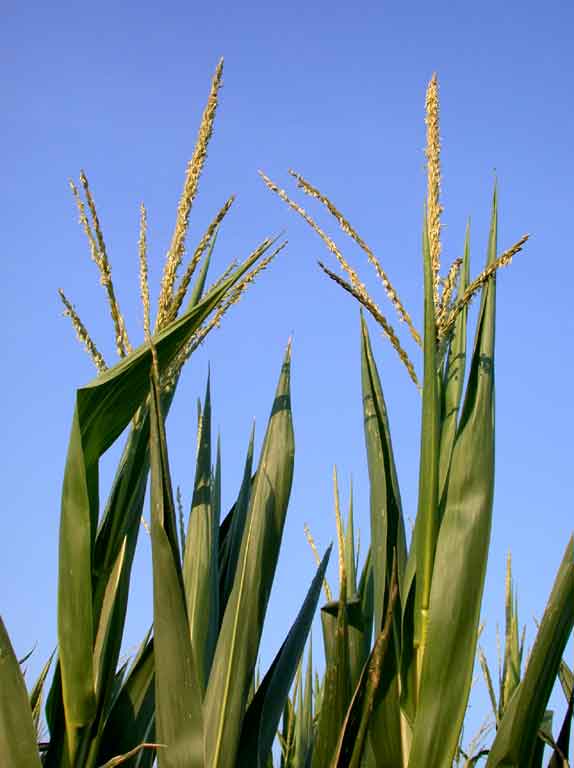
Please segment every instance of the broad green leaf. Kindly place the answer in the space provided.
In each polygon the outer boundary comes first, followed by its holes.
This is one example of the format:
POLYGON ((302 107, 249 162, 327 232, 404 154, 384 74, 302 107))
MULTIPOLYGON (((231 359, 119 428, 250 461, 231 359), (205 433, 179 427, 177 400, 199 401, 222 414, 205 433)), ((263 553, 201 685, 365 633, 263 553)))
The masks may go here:
MULTIPOLYGON (((63 699, 66 717, 68 745, 71 759, 75 761, 81 734, 94 719, 97 707, 92 652, 97 625, 94 614, 92 587, 93 581, 93 551, 98 520, 98 463, 100 457, 122 432, 148 394, 148 375, 151 359, 150 347, 145 344, 86 387, 78 389, 63 484, 60 541, 58 603, 58 637, 63 699)), ((155 338, 159 366, 164 371, 192 334, 254 261, 251 257, 229 278, 207 294, 203 300, 155 338)))
POLYGON ((374 615, 374 598, 373 575, 373 568, 371 548, 369 547, 360 577, 358 591, 359 597, 361 601, 361 608, 364 627, 363 632, 365 643, 363 654, 365 659, 369 655, 371 648, 371 643, 373 631, 374 615))
POLYGON ((29 698, 36 734, 38 734, 41 713, 43 689, 55 652, 54 651, 44 665, 36 682, 33 687, 29 698))
POLYGON ((142 743, 125 754, 119 755, 111 759, 100 768, 115 768, 120 765, 125 763, 132 758, 134 758, 142 751, 146 749, 154 750, 157 748, 161 748, 162 745, 151 743, 142 743))
POLYGON ((246 712, 236 764, 237 768, 262 768, 271 748, 286 700, 297 670, 300 666, 301 658, 315 612, 331 551, 331 546, 327 551, 310 586, 302 606, 288 634, 264 678, 246 712))
POLYGON ((563 721, 552 757, 547 768, 568 768, 568 764, 569 752, 571 727, 574 714, 574 694, 571 694, 563 721))
POLYGON ((47 723, 50 734, 50 739, 48 748, 43 757, 43 764, 44 768, 68 768, 64 759, 65 745, 65 717, 62 693, 60 666, 58 659, 56 662, 52 684, 47 697, 45 710, 47 723))
MULTIPOLYGON (((389 597, 384 625, 378 634, 372 651, 365 663, 359 680, 357 684, 338 739, 336 754, 332 763, 333 768, 360 768, 363 762, 367 746, 367 736, 373 714, 377 692, 381 683, 382 671, 386 655, 390 644, 393 628, 393 616, 398 596, 398 584, 395 558, 389 597)), ((391 765, 378 754, 372 741, 377 766, 391 765)), ((392 764, 394 768, 402 766, 402 762, 392 764)))
MULTIPOLYGON (((94 569, 97 576, 94 601, 94 615, 99 618, 100 606, 107 583, 107 578, 117 558, 119 550, 128 531, 135 528, 135 536, 139 531, 139 525, 134 527, 133 520, 139 521, 142 513, 149 468, 149 410, 143 407, 136 417, 120 461, 98 532, 95 545, 94 562, 94 569)), ((210 247, 196 280, 187 309, 192 310, 201 299, 216 237, 215 234, 210 247)), ((169 412, 175 392, 175 385, 170 391, 162 393, 162 406, 165 416, 169 412)), ((123 624, 119 633, 123 636, 123 624)))
POLYGON ((505 645, 499 702, 498 722, 502 719, 506 708, 520 682, 522 652, 519 634, 517 600, 513 590, 511 568, 511 559, 508 555, 505 588, 505 645))
POLYGON ((255 431, 255 426, 253 425, 249 441, 242 482, 236 502, 233 508, 224 554, 220 561, 220 579, 221 583, 220 594, 220 611, 224 612, 233 586, 251 494, 252 484, 252 473, 255 431))
MULTIPOLYGON (((442 396, 442 418, 440 442, 439 483, 439 498, 441 498, 444 490, 452 453, 457 428, 465 374, 467 338, 467 319, 468 309, 466 305, 458 314, 449 344, 443 379, 442 396)), ((466 230, 464 252, 457 297, 461 297, 468 286, 470 273, 470 224, 466 230)))
POLYGON ((314 749, 312 761, 313 768, 322 768, 329 765, 334 756, 337 745, 339 733, 344 721, 345 717, 353 692, 350 685, 349 666, 349 651, 346 590, 346 579, 342 580, 338 604, 337 621, 333 645, 327 657, 326 667, 314 749))
POLYGON ((493 714, 495 719, 496 725, 498 725, 499 719, 499 710, 489 666, 488 667, 488 662, 482 648, 479 648, 478 656, 481 669, 487 688, 493 714))
POLYGON ((251 495, 233 587, 226 608, 217 644, 205 701, 206 764, 211 768, 232 768, 236 757, 245 709, 246 697, 255 667, 265 614, 278 558, 293 473, 294 445, 290 397, 290 344, 283 365, 251 495))
POLYGON ((219 626, 219 598, 217 562, 218 543, 216 537, 220 521, 214 519, 214 511, 212 498, 211 457, 211 416, 210 385, 208 380, 204 406, 201 421, 193 497, 190 511, 183 563, 183 572, 188 620, 192 645, 197 673, 204 692, 206 688, 219 626))
POLYGON ((113 611, 122 573, 123 567, 125 563, 126 545, 126 538, 118 554, 116 562, 109 579, 103 602, 102 609, 101 618, 95 640, 94 649, 94 675, 96 692, 101 693, 103 679, 102 672, 102 656, 105 651, 110 629, 110 616, 113 611))
MULTIPOLYGON (((418 696, 418 705, 409 762, 409 768, 450 768, 457 748, 471 684, 490 536, 494 482, 494 356, 495 284, 492 278, 484 288, 476 333, 475 346, 463 409, 453 450, 450 471, 444 496, 444 507, 434 562, 430 599, 428 632, 418 696)), ((497 215, 496 193, 494 197, 487 260, 490 264, 496 256, 497 215)))
POLYGON ((99 763, 112 759, 117 753, 126 753, 144 742, 153 740, 150 735, 154 714, 154 704, 155 696, 153 639, 146 638, 142 644, 139 652, 131 667, 107 718, 100 744, 99 763))
POLYGON ((390 433, 387 411, 379 376, 373 356, 366 322, 361 315, 361 366, 364 428, 368 462, 370 490, 371 530, 371 547, 373 568, 375 628, 376 633, 380 630, 385 608, 385 595, 390 579, 390 571, 393 550, 397 552, 399 576, 402 580, 406 559, 406 543, 402 508, 390 433))
POLYGON ((293 768, 294 746, 295 718, 295 714, 293 704, 289 697, 285 702, 282 719, 282 728, 277 734, 281 750, 281 768, 293 768))
POLYGON ((349 595, 354 596, 357 592, 356 561, 353 510, 353 486, 351 479, 349 501, 349 511, 345 536, 345 544, 344 548, 345 554, 345 570, 347 581, 349 595))
POLYGON ((310 768, 312 755, 313 743, 313 670, 312 641, 313 636, 309 635, 309 648, 305 680, 304 692, 301 684, 295 723, 295 741, 294 768, 310 768))
POLYGON ((573 694, 574 684, 574 675, 572 671, 568 666, 564 660, 562 660, 559 669, 559 677, 562 688, 567 701, 569 701, 573 694))
MULTIPOLYGON (((363 608, 359 595, 346 600, 344 608, 346 614, 345 619, 347 625, 349 670, 349 687, 353 690, 360 676, 365 661, 370 651, 370 644, 365 634, 371 629, 369 623, 364 621, 363 608)), ((337 635, 340 607, 340 599, 323 605, 321 612, 321 618, 326 664, 331 663, 336 657, 338 639, 337 635)))
MULTIPOLYGON (((362 317, 362 380, 363 404, 371 497, 371 552, 373 557, 375 628, 378 635, 387 607, 390 586, 393 551, 397 554, 399 584, 403 580, 406 562, 406 539, 400 494, 393 454, 387 411, 379 376, 372 352, 367 326, 362 317)), ((399 608, 394 617, 394 625, 390 640, 391 645, 389 653, 385 655, 382 686, 378 686, 373 704, 374 712, 370 737, 379 765, 401 765, 402 753, 400 730, 399 686, 398 675, 401 640, 401 613, 399 608)), ((362 657, 361 664, 362 669, 366 657, 362 657)))
POLYGON ((151 423, 150 446, 151 478, 151 528, 153 571, 154 637, 156 724, 156 737, 158 742, 167 746, 158 753, 159 768, 200 768, 204 767, 202 700, 201 685, 194 662, 187 618, 184 587, 179 554, 175 515, 163 421, 159 397, 157 377, 154 372, 151 381, 151 423))
POLYGON ((204 261, 197 275, 186 309, 187 312, 198 304, 204 292, 207 276, 211 261, 219 230, 219 226, 213 236, 204 261))
POLYGON ((438 481, 440 429, 436 339, 436 310, 434 300, 434 277, 428 237, 428 223, 426 213, 423 229, 424 305, 424 338, 423 342, 424 364, 424 374, 422 404, 418 507, 414 536, 416 551, 415 636, 417 675, 417 682, 420 681, 421 666, 427 642, 428 615, 435 554, 439 525, 438 502, 438 481))
POLYGON ((0 617, 0 753, 3 763, 11 768, 32 768, 41 766, 36 740, 36 734, 29 700, 21 670, 2 619, 0 617))
POLYGON ((546 710, 536 736, 534 749, 532 757, 529 763, 529 768, 542 768, 543 764, 543 760, 546 744, 554 745, 555 743, 552 738, 553 710, 546 710))
POLYGON ((486 768, 528 768, 536 741, 538 729, 541 722, 554 684, 559 671, 561 659, 574 625, 574 538, 570 538, 560 567, 521 682, 507 708, 492 746, 486 768))

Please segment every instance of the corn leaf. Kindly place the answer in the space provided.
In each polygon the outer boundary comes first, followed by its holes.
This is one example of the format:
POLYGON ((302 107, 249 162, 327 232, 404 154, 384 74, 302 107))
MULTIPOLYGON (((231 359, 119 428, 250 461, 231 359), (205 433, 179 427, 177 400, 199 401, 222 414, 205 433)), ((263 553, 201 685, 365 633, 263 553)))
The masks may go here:
POLYGON ((560 567, 522 680, 507 708, 492 746, 487 763, 487 768, 515 768, 529 766, 535 746, 539 726, 542 721, 550 694, 558 673, 563 652, 574 625, 574 538, 570 538, 560 567))
POLYGON ((54 651, 44 665, 35 684, 34 685, 30 694, 30 708, 32 712, 36 733, 38 734, 41 712, 43 691, 46 678, 48 674, 55 652, 54 651))
MULTIPOLYGON (((403 580, 406 563, 406 539, 400 494, 393 453, 387 411, 379 376, 373 356, 366 322, 362 319, 362 342, 361 346, 364 425, 368 459, 371 499, 371 544, 373 556, 375 629, 380 632, 382 619, 386 612, 390 587, 393 552, 396 552, 399 584, 403 580)), ((390 640, 391 645, 389 653, 385 655, 382 684, 377 686, 371 706, 374 710, 370 735, 374 751, 381 766, 402 764, 402 751, 400 729, 399 686, 398 674, 400 651, 401 623, 399 609, 393 619, 394 625, 390 640)))
POLYGON ((310 768, 313 748, 313 667, 312 644, 312 636, 309 634, 309 648, 305 680, 304 692, 301 684, 299 690, 298 707, 296 712, 295 731, 295 747, 293 764, 295 768, 310 768))
MULTIPOLYGON (((391 640, 393 617, 398 596, 398 586, 395 557, 388 603, 384 625, 377 637, 373 649, 365 663, 340 733, 336 754, 332 764, 333 768, 360 768, 366 751, 368 730, 371 724, 376 695, 381 682, 381 674, 386 654, 391 640)), ((374 748, 378 766, 386 765, 385 758, 381 759, 381 753, 374 748)), ((394 763, 395 768, 399 768, 400 764, 394 763)))
POLYGON ((574 686, 574 675, 572 671, 568 666, 564 660, 562 660, 559 669, 559 677, 562 688, 567 701, 571 699, 574 686))
POLYGON ((574 695, 571 695, 559 734, 548 768, 568 768, 567 761, 569 757, 570 736, 572 723, 574 712, 574 695))
MULTIPOLYGON (((427 645, 422 668, 417 711, 409 762, 410 768, 423 765, 429 768, 450 768, 457 748, 471 684, 490 535, 494 481, 494 353, 495 285, 492 279, 484 288, 476 333, 475 346, 463 410, 454 446, 433 570, 427 645)), ((487 262, 492 263, 496 254, 497 212, 495 192, 490 232, 487 262)))
POLYGON ((236 758, 245 710, 247 693, 254 672, 267 605, 277 562, 293 474, 294 444, 290 398, 290 344, 283 365, 251 495, 233 587, 226 608, 217 644, 205 701, 205 715, 206 763, 211 768, 231 768, 236 758))
POLYGON ((21 670, 2 619, 0 617, 0 754, 4 763, 12 768, 32 768, 41 766, 37 748, 35 729, 29 700, 21 670))
MULTIPOLYGON (((467 319, 468 309, 466 305, 458 314, 449 344, 447 357, 444 370, 442 393, 442 410, 440 448, 439 481, 439 499, 444 491, 456 433, 463 390, 465 371, 467 339, 467 319)), ((457 296, 462 296, 468 285, 470 273, 470 226, 467 226, 465 238, 463 260, 457 296)))
POLYGON ((237 761, 237 768, 264 767, 265 761, 270 751, 286 700, 297 670, 300 666, 301 658, 315 612, 331 551, 330 546, 323 558, 300 610, 288 634, 256 692, 248 708, 244 721, 237 761))
POLYGON ((146 638, 141 647, 114 702, 104 728, 98 758, 100 763, 110 760, 118 753, 127 753, 142 743, 154 740, 150 737, 154 716, 154 703, 155 699, 154 682, 154 664, 153 639, 146 638))
POLYGON ((365 441, 367 451, 370 487, 371 533, 371 542, 374 594, 375 631, 380 632, 385 609, 385 594, 390 581, 390 572, 393 550, 397 552, 399 580, 403 577, 406 559, 406 542, 401 500, 392 446, 386 405, 377 368, 374 360, 366 321, 361 315, 361 368, 365 441))
MULTIPOLYGON (((96 717, 97 707, 92 650, 97 627, 92 594, 93 572, 92 554, 98 520, 98 462, 100 457, 122 432, 148 394, 148 374, 150 363, 150 348, 145 344, 89 385, 78 390, 64 477, 61 515, 58 602, 58 631, 62 692, 70 757, 74 761, 80 745, 81 735, 96 717)), ((162 369, 170 363, 185 343, 222 298, 254 261, 251 257, 223 283, 208 293, 202 301, 155 338, 159 362, 162 369)))
POLYGON ((313 768, 321 768, 330 764, 334 756, 338 740, 338 735, 343 724, 353 692, 350 685, 349 666, 348 617, 346 593, 346 579, 342 581, 337 608, 337 620, 333 640, 328 639, 328 633, 324 633, 326 649, 326 667, 312 763, 313 768))
POLYGON ((211 418, 210 385, 208 380, 205 401, 201 421, 194 490, 185 543, 183 570, 188 620, 196 668, 203 691, 205 691, 215 647, 219 622, 219 597, 217 563, 218 542, 217 537, 219 521, 214 519, 214 509, 212 497, 211 458, 211 418))
POLYGON ((159 742, 166 745, 158 754, 159 768, 204 768, 203 743, 203 719, 201 706, 202 694, 191 645, 177 535, 177 531, 163 420, 159 396, 159 383, 154 371, 151 382, 151 418, 150 451, 152 499, 151 535, 152 542, 154 609, 154 649, 155 671, 156 735, 159 742))
MULTIPOLYGON (((225 547, 220 556, 220 612, 224 612, 233 586, 250 499, 252 486, 252 475, 255 429, 254 425, 250 435, 242 482, 238 496, 231 515, 229 531, 225 538, 225 547)), ((220 533, 220 547, 222 538, 220 533)))
POLYGON ((415 599, 415 645, 418 649, 417 654, 417 676, 419 680, 421 666, 425 651, 431 586, 439 523, 438 508, 438 479, 440 427, 439 422, 439 394, 437 368, 436 329, 436 310, 434 300, 434 277, 428 237, 428 224, 425 216, 423 231, 424 303, 424 374, 422 408, 418 507, 414 537, 415 541, 416 571, 417 577, 415 599))
POLYGON ((133 758, 135 758, 144 750, 148 749, 154 751, 156 747, 160 747, 163 745, 159 745, 150 743, 143 743, 124 754, 116 756, 100 767, 103 768, 114 768, 125 763, 133 758))

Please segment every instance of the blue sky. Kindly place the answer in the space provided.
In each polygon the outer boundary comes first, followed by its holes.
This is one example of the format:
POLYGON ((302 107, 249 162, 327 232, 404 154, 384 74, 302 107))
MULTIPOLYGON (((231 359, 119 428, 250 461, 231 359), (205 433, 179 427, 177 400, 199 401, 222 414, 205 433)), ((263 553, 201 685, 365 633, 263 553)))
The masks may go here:
MULTIPOLYGON (((262 656, 265 664, 284 637, 315 567, 302 532, 307 521, 322 549, 334 536, 331 471, 337 463, 345 499, 352 474, 358 525, 367 534, 368 492, 361 420, 358 307, 320 272, 315 261, 335 262, 312 232, 264 188, 256 172, 261 168, 294 193, 286 169, 294 168, 331 196, 378 255, 419 327, 422 305, 420 226, 424 196, 424 93, 433 70, 440 80, 445 263, 461 253, 466 218, 472 217, 473 273, 482 269, 494 175, 499 179, 501 250, 529 231, 533 239, 498 280, 497 351, 497 461, 493 537, 484 604, 484 644, 495 662, 495 625, 502 619, 505 552, 512 550, 521 617, 533 638, 533 617, 539 619, 572 527, 572 279, 571 239, 574 113, 572 107, 574 10, 562 2, 452 3, 288 3, 149 3, 47 4, 5 1, 2 5, 3 127, 2 217, 3 435, 1 447, 5 494, 0 549, 1 611, 20 656, 36 643, 32 671, 50 654, 56 639, 56 578, 59 495, 75 389, 92 378, 93 370, 62 314, 56 289, 63 286, 108 359, 113 360, 113 330, 66 181, 86 169, 98 205, 119 298, 133 340, 143 337, 137 273, 138 207, 143 199, 148 209, 152 287, 158 285, 184 175, 215 65, 223 54, 226 71, 215 133, 192 220, 190 245, 231 192, 238 199, 219 237, 213 277, 233 258, 246 255, 265 236, 287 229, 288 247, 189 364, 168 424, 174 480, 190 502, 195 433, 195 406, 211 363, 214 423, 222 435, 224 503, 231 505, 238 487, 251 423, 255 417, 260 445, 287 337, 293 335, 293 406, 297 447, 294 486, 262 656)), ((420 399, 389 345, 373 325, 371 333, 389 409, 406 515, 415 518, 420 399)), ((150 543, 142 536, 125 648, 136 646, 151 617, 150 543)), ((302 201, 335 237, 381 304, 391 312, 367 262, 310 200, 302 201)), ((477 681, 477 722, 488 705, 477 681)), ((113 468, 114 452, 104 460, 103 483, 113 468)))

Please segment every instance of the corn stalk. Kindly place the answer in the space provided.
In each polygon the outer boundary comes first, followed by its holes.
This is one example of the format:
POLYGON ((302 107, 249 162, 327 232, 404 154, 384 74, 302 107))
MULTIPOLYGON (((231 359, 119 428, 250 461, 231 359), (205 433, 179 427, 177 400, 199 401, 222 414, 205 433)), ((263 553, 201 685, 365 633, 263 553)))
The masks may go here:
MULTIPOLYGON (((396 331, 333 238, 285 191, 262 173, 264 183, 314 230, 341 266, 343 277, 319 262, 328 276, 355 298, 380 327, 422 395, 418 507, 412 539, 408 547, 386 405, 365 319, 361 316, 361 368, 364 424, 370 486, 370 548, 364 572, 372 584, 372 604, 351 594, 343 577, 338 602, 321 609, 331 615, 330 626, 323 621, 326 657, 312 767, 449 768, 461 757, 460 743, 476 657, 480 614, 491 532, 494 483, 494 394, 496 275, 525 246, 526 235, 502 253, 498 252, 498 199, 494 191, 485 267, 474 280, 470 280, 470 232, 468 227, 461 257, 454 260, 445 277, 440 276, 441 239, 440 158, 438 83, 434 76, 428 87, 426 105, 428 183, 422 230, 422 266, 424 289, 422 338, 376 255, 331 199, 300 174, 290 171, 303 193, 320 202, 365 255, 380 279, 387 298, 414 341, 422 347, 422 379, 396 331), (361 675, 350 682, 351 626, 370 627, 361 675), (473 349, 467 353, 467 316, 471 300, 481 295, 473 349)), ((551 739, 546 707, 574 621, 574 544, 570 539, 534 647, 521 679, 515 668, 520 656, 513 607, 509 607, 502 705, 497 707, 497 730, 491 746, 467 758, 468 767, 486 758, 487 768, 541 766, 541 742, 555 744, 552 768, 568 753, 551 739)), ((565 728, 572 718, 571 706, 566 715, 565 728)))

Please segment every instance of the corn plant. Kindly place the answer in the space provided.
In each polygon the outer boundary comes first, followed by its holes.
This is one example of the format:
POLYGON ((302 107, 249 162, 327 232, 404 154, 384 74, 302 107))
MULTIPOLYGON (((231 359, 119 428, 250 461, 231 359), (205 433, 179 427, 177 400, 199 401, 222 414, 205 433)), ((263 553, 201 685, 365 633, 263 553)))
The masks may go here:
MULTIPOLYGON (((424 284, 423 331, 419 332, 377 257, 332 201, 300 174, 290 171, 301 191, 322 204, 371 262, 395 311, 422 354, 422 376, 406 351, 394 329, 336 243, 295 200, 263 173, 263 182, 314 230, 343 268, 344 278, 320 262, 323 271, 361 304, 381 327, 422 396, 418 508, 410 546, 407 539, 387 409, 365 319, 361 317, 361 370, 364 424, 370 486, 370 546, 359 588, 350 564, 355 554, 347 550, 340 532, 340 596, 322 609, 326 662, 313 745, 312 767, 449 768, 461 755, 460 740, 474 670, 491 527, 494 481, 494 364, 496 273, 525 246, 527 234, 499 255, 497 240, 498 204, 494 190, 485 268, 474 280, 470 280, 470 233, 468 227, 462 257, 454 260, 443 278, 440 273, 441 245, 440 156, 438 82, 434 75, 426 94, 427 157, 427 195, 423 219, 422 247, 424 284), (472 352, 467 354, 468 304, 480 293, 481 299, 472 352)), ((560 668, 561 658, 574 624, 574 541, 570 538, 523 677, 508 679, 495 737, 486 754, 472 754, 464 763, 470 767, 485 757, 487 768, 541 766, 540 741, 548 699, 560 668)), ((566 759, 567 748, 554 752, 552 767, 566 759)), ((299 768, 306 763, 293 761, 289 764, 299 768)))
POLYGON ((221 520, 220 453, 213 461, 210 432, 211 410, 209 384, 201 410, 193 499, 186 533, 181 519, 178 533, 164 425, 184 363, 256 277, 285 245, 267 238, 240 264, 233 263, 209 289, 204 286, 217 232, 234 199, 228 199, 205 231, 179 279, 190 215, 211 137, 222 73, 222 61, 215 74, 177 212, 176 225, 164 268, 155 323, 152 330, 147 272, 147 219, 142 205, 139 245, 141 291, 144 310, 144 344, 132 348, 112 280, 111 268, 93 195, 84 172, 80 177, 83 194, 71 184, 80 217, 110 307, 119 362, 109 368, 72 304, 62 291, 65 310, 98 369, 97 378, 77 391, 63 482, 59 546, 58 643, 55 667, 46 705, 47 740, 38 742, 41 692, 47 678, 49 662, 29 696, 4 624, 0 620, 0 752, 2 764, 17 768, 86 768, 124 764, 146 768, 157 760, 160 768, 267 764, 275 732, 305 644, 329 555, 325 556, 295 622, 267 673, 253 694, 255 668, 266 609, 280 547, 291 484, 294 452, 289 384, 290 347, 284 361, 259 464, 253 473, 253 441, 251 437, 242 485, 230 512, 221 520), (119 663, 132 566, 142 522, 148 475, 151 470, 151 535, 153 578, 153 625, 131 665, 119 663), (127 431, 126 442, 106 505, 100 508, 98 477, 99 457, 127 431))

